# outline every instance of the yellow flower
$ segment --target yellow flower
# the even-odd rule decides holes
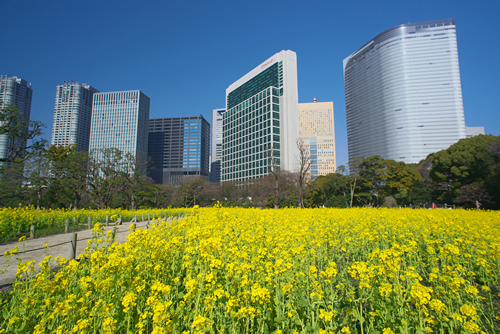
[[[332,319],[333,315],[333,312],[328,312],[321,308],[319,318],[325,320],[323,321],[328,322]]]
[[[136,301],[137,297],[135,293],[129,292],[123,297],[122,302],[123,307],[124,305],[124,311],[126,314],[129,310],[129,308],[136,305]]]
[[[211,323],[210,319],[201,316],[197,316],[193,321],[191,327],[195,330],[201,330],[205,329],[209,328]]]

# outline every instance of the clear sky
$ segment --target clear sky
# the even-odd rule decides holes
[[[345,164],[348,158],[347,149],[344,90],[342,60],[382,31],[401,24],[452,18],[456,20],[459,57],[466,126],[484,126],[486,133],[500,135],[500,98],[498,78],[500,74],[498,20],[500,9],[500,0],[410,1],[360,1],[356,0],[342,1],[237,1],[133,1],[81,0],[77,1],[37,0],[28,1],[0,0],[2,15],[0,22],[1,49],[0,56],[0,73],[20,77],[33,84],[32,119],[43,121],[47,126],[45,137],[50,141],[56,86],[70,80],[89,84],[102,92],[139,89],[151,98],[151,118],[203,115],[210,122],[212,109],[225,107],[225,88],[276,52],[288,49],[297,52],[299,102],[334,101],[337,154],[337,165]]]

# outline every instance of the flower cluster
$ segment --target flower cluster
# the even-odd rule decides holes
[[[94,229],[94,234],[79,262],[47,257],[40,265],[41,272],[35,275],[33,262],[19,264],[15,288],[7,299],[1,302],[0,331],[13,332],[19,328],[37,333],[93,332],[98,333],[326,333],[491,333],[499,331],[500,299],[498,292],[500,276],[500,213],[457,210],[290,209],[270,210],[227,208],[197,208],[184,218],[171,221],[155,220],[149,229],[135,229],[124,244],[113,243],[98,224]],[[49,271],[52,263],[60,264],[60,270],[55,274]]]

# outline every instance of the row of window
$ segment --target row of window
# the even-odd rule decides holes
[[[272,86],[280,88],[282,85],[283,76],[282,71],[282,62],[279,62],[272,65],[267,69],[234,90],[228,94],[227,99],[227,108],[230,109],[253,96],[262,91],[266,88]]]

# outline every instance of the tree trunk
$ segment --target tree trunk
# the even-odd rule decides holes
[[[136,201],[135,200],[135,194],[132,194],[131,199],[131,210],[135,210]]]
[[[41,190],[38,190],[37,193],[37,212],[40,208],[41,192]]]
[[[274,198],[274,207],[275,209],[279,209],[278,197],[279,181],[278,177],[279,176],[275,175]]]
[[[75,198],[74,209],[75,211],[78,210],[79,200],[80,202],[80,196],[79,194],[75,192],[74,194]]]
[[[353,203],[353,199],[356,183],[357,178],[355,176],[353,185],[351,185],[351,198],[350,207],[352,208]]]

